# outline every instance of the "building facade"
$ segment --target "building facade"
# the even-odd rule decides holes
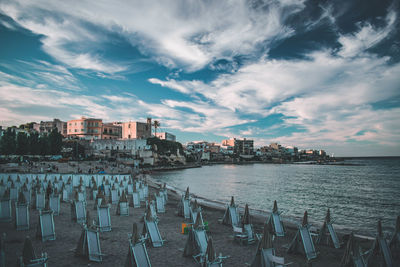
[[[82,139],[92,140],[101,139],[102,135],[102,125],[103,127],[102,119],[88,118],[83,117],[75,120],[71,120],[67,122],[67,136],[70,137],[74,137]]]
[[[172,141],[176,142],[176,136],[170,133],[166,132],[159,132],[161,133],[156,133],[155,136],[162,140],[165,140]]]
[[[151,137],[151,121],[146,123],[138,122],[124,122],[114,123],[114,125],[116,125],[121,126],[122,130],[121,137],[122,135],[122,139],[146,139],[150,137]]]
[[[254,140],[246,139],[247,138],[242,139],[230,138],[232,139],[223,140],[222,142],[222,146],[227,147],[233,147],[233,150],[235,154],[240,155],[252,155],[254,152]]]
[[[33,125],[33,129],[40,134],[45,134],[45,133],[49,134],[53,129],[57,128],[58,132],[62,134],[65,138],[67,135],[67,122],[64,122],[58,119],[54,119],[53,121],[42,121],[39,123],[34,123]]]
[[[113,123],[104,123],[102,126],[102,134],[101,139],[118,139],[122,138],[122,128],[120,125],[116,125]]]

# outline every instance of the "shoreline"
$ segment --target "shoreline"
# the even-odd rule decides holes
[[[208,199],[207,198],[190,193],[192,199],[196,199],[198,203],[202,206],[222,212],[225,212],[226,208],[229,203],[224,203],[219,201]],[[338,235],[343,236],[348,235],[353,232],[354,236],[360,239],[367,241],[371,241],[376,238],[373,236],[369,236],[361,234],[357,234],[355,231],[349,231],[344,229],[338,228],[334,223],[335,230]],[[258,209],[254,209],[249,207],[250,213],[253,218],[260,221],[266,221],[272,213],[269,211]],[[301,221],[296,218],[291,218],[287,216],[281,215],[282,222],[284,223],[285,227],[293,231],[296,231]],[[167,189],[176,200],[179,200],[185,191],[171,186],[167,184]],[[146,176],[146,180],[150,186],[157,189],[164,184],[156,181],[152,178]],[[315,232],[319,230],[323,223],[320,223],[309,220],[311,226],[310,231]],[[238,207],[238,210],[242,215],[244,211],[244,207]],[[295,222],[298,221],[298,223]]]

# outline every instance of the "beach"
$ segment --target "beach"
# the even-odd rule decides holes
[[[144,202],[141,203],[141,208],[129,207],[129,216],[116,216],[116,204],[111,205],[110,211],[112,232],[99,232],[101,250],[104,255],[102,263],[90,262],[86,259],[75,256],[74,252],[82,231],[82,226],[71,220],[71,212],[70,203],[61,202],[60,216],[54,216],[56,240],[43,242],[36,238],[36,230],[38,223],[38,211],[30,208],[30,229],[25,231],[15,231],[14,221],[9,223],[0,222],[1,232],[6,233],[5,248],[6,266],[13,266],[22,254],[23,243],[26,236],[30,236],[36,253],[46,252],[49,258],[47,266],[124,266],[127,255],[129,244],[128,239],[131,232],[133,223],[137,223],[140,233],[143,227]],[[147,244],[147,250],[152,266],[199,266],[192,258],[183,257],[183,250],[189,235],[181,234],[181,226],[186,220],[182,217],[177,216],[178,204],[182,192],[169,190],[168,195],[168,200],[165,213],[158,213],[159,221],[158,225],[162,238],[166,240],[163,246],[159,248],[153,248]],[[202,208],[202,213],[204,221],[208,222],[209,228],[208,235],[212,237],[216,253],[226,257],[223,261],[223,266],[247,266],[252,263],[257,250],[257,243],[250,245],[242,245],[234,241],[232,227],[224,225],[219,222],[224,214],[224,207],[214,201],[198,198]],[[279,237],[274,240],[274,247],[277,255],[285,258],[285,263],[293,263],[289,266],[307,266],[305,256],[298,254],[286,254],[286,248],[296,234],[297,226],[289,222],[283,218],[286,229],[285,237]],[[315,245],[319,256],[312,262],[312,266],[322,266],[327,267],[339,266],[345,250],[345,244],[339,250],[332,247]],[[261,234],[268,215],[254,210],[250,210],[251,219],[256,233]],[[94,201],[89,199],[90,188],[87,188],[87,209],[90,213],[91,220],[96,219],[97,213],[94,208]],[[146,178],[149,185],[149,194],[154,195],[159,187],[154,181],[150,175],[139,175]],[[369,238],[357,238],[363,250],[371,248],[373,240]],[[338,232],[339,239],[343,240],[344,233]],[[79,164],[84,169],[88,166]],[[192,195],[192,200],[196,199]]]

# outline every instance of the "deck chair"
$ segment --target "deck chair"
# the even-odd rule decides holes
[[[147,250],[144,242],[141,242],[133,243],[132,240],[129,240],[129,249],[127,257],[125,264],[125,267],[151,267],[151,265],[149,257],[147,253]]]
[[[378,224],[378,229],[376,237],[373,243],[372,248],[368,251],[367,262],[367,266],[386,266],[390,267],[393,266],[393,262],[391,252],[387,243],[383,235],[381,222],[379,219]]]
[[[269,220],[271,223],[273,227],[274,235],[278,237],[284,237],[285,233],[285,229],[282,221],[280,215],[281,214],[278,209],[277,203],[275,200],[272,212],[269,218]]]
[[[178,210],[178,215],[185,218],[186,219],[190,219],[190,199],[186,199],[183,195],[182,198],[180,202],[179,201]]]
[[[165,213],[164,199],[162,195],[155,195],[156,203],[157,212],[161,213]]]
[[[215,250],[213,244],[211,236],[209,239],[208,239],[206,252],[203,258],[202,262],[202,266],[207,267],[222,267],[222,259],[227,258],[222,256],[216,257],[216,255]]]
[[[163,246],[164,242],[159,231],[158,225],[156,221],[151,219],[149,220],[148,220],[145,215],[144,220],[143,234],[148,241],[149,242],[151,243],[153,247],[159,247]]]
[[[307,216],[307,211],[306,211],[303,218],[303,223],[298,228],[298,230],[287,251],[289,253],[300,253],[305,255],[308,261],[316,258],[317,257],[317,253],[315,249],[311,235],[309,229],[308,221]]]
[[[397,218],[396,223],[395,230],[391,238],[389,243],[389,247],[391,251],[393,257],[397,259],[400,259],[400,214]]]
[[[26,237],[24,244],[22,255],[19,259],[18,262],[17,266],[22,267],[47,267],[47,262],[48,258],[46,253],[41,253],[41,257],[37,257],[32,245],[31,241],[29,237]]]
[[[41,192],[37,192],[36,195],[35,202],[35,206],[36,210],[40,210],[44,209],[45,205],[45,194]]]
[[[234,238],[235,240],[239,241],[240,244],[248,244],[246,245],[253,244],[256,240],[256,239],[254,231],[252,224],[244,224],[242,228],[238,227],[233,227],[235,235]]]
[[[49,197],[49,204],[50,208],[54,213],[55,216],[58,216],[60,212],[60,197],[57,193],[57,195],[53,195]]]
[[[119,199],[118,198],[118,190],[114,189],[112,191],[111,189],[111,194],[110,196],[111,200],[111,204],[117,204]]]
[[[75,252],[75,256],[85,257],[86,258],[90,261],[97,262],[102,262],[102,256],[104,256],[105,255],[101,253],[101,249],[99,239],[99,235],[98,231],[91,229],[85,227],[87,226],[84,226],[79,240]]]
[[[10,190],[10,199],[13,203],[14,202],[17,200],[18,196],[18,189],[14,187],[11,187]]]
[[[316,242],[318,244],[326,245],[330,245],[332,244],[336,249],[340,248],[341,245],[332,224],[330,216],[330,210],[328,209],[326,217],[324,222],[319,232]]]
[[[15,226],[17,231],[22,230],[28,230],[30,226],[29,221],[29,208],[27,203],[15,203],[16,212],[15,213]]]
[[[357,242],[355,241],[353,233],[350,233],[350,235],[346,245],[346,248],[340,264],[341,267],[365,267],[367,266],[362,255],[361,250]]]
[[[227,208],[221,221],[223,223],[221,224],[229,225],[237,227],[241,226],[240,225],[240,215],[238,211],[237,206],[235,205],[233,196],[232,195],[231,203]]]
[[[71,204],[71,219],[76,222],[80,224],[84,223],[86,220],[86,206],[85,202],[81,201],[78,201],[74,200]]]
[[[207,248],[208,237],[206,232],[205,229],[197,229],[193,228],[193,232],[196,244],[197,249],[199,253],[198,254],[193,256],[193,257],[196,261],[197,262],[201,262],[206,252]]]
[[[0,222],[10,222],[12,219],[11,200],[9,199],[1,199],[0,202]]]
[[[49,210],[42,210],[44,211],[39,211],[39,223],[37,227],[37,234],[36,232],[37,237],[41,239],[44,242],[50,240],[55,240],[56,238],[54,223],[53,211]]]
[[[97,211],[98,215],[98,225],[100,232],[107,232],[112,230],[111,226],[110,211],[110,207],[107,205],[103,205],[102,203],[102,205],[98,207]]]
[[[131,206],[133,206],[135,208],[140,208],[141,204],[140,203],[140,197],[139,192],[134,192],[132,193],[131,202]]]
[[[68,202],[69,200],[69,194],[67,190],[68,189],[63,188],[65,189],[62,189],[62,201],[64,202]]]
[[[262,249],[260,254],[261,254],[262,263],[265,264],[262,266],[268,267],[272,267],[285,266],[284,259],[283,257],[279,257],[275,255],[275,252],[273,248],[268,248],[270,249]]]
[[[122,216],[129,216],[129,208],[128,201],[125,194],[125,191],[122,191],[122,194],[117,205],[117,207],[116,214]]]

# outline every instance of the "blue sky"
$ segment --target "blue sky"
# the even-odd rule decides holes
[[[0,125],[7,126],[33,121],[57,119],[67,120],[82,116],[97,117],[107,121],[145,120],[148,116],[161,121],[161,130],[176,133],[178,141],[205,140],[218,142],[229,137],[244,137],[254,139],[257,146],[277,142],[302,148],[324,149],[339,156],[400,155],[400,62],[399,1],[309,1],[287,0],[261,1],[196,1],[44,1],[2,0],[0,6]]]

